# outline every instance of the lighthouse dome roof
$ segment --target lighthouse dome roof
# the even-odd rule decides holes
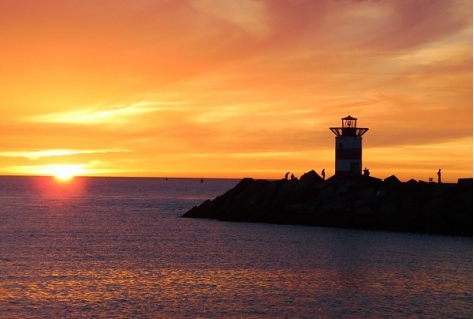
[[[353,117],[349,115],[346,117],[341,119],[344,120],[356,120],[358,119]]]

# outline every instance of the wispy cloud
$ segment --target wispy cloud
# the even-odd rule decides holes
[[[214,18],[228,23],[250,34],[257,36],[266,36],[270,31],[266,20],[265,9],[265,4],[260,1],[224,1],[202,0],[192,0],[188,3],[201,15],[209,15]]]
[[[36,160],[41,158],[50,157],[60,157],[77,155],[86,154],[94,154],[115,153],[130,152],[129,150],[119,149],[90,150],[61,149],[54,149],[50,150],[30,151],[6,151],[0,152],[0,156],[5,157],[20,157],[27,158],[31,160]]]
[[[101,123],[110,124],[122,124],[131,121],[132,117],[162,111],[182,111],[185,109],[176,107],[185,103],[183,102],[140,102],[129,105],[119,105],[108,107],[87,107],[83,109],[35,116],[29,118],[29,120],[34,122],[55,123],[86,124],[97,124]]]

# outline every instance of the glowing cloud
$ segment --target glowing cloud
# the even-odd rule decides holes
[[[40,158],[47,157],[54,157],[69,156],[83,154],[90,154],[107,153],[126,152],[130,152],[127,150],[84,150],[62,149],[57,149],[55,150],[28,151],[14,151],[0,152],[0,156],[9,157],[24,157],[32,160],[36,160]]]
[[[181,110],[172,106],[175,105],[182,104],[182,102],[165,103],[157,102],[142,102],[126,106],[118,106],[106,108],[88,108],[80,110],[69,111],[51,114],[41,115],[31,117],[30,120],[36,122],[66,123],[77,124],[92,124],[105,123],[109,124],[114,123],[123,123],[131,121],[130,117],[140,115],[162,111],[170,110],[174,111]]]

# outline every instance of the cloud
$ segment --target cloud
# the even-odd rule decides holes
[[[0,152],[0,156],[7,157],[20,157],[27,158],[31,160],[36,160],[41,158],[50,157],[58,157],[71,156],[85,154],[97,154],[112,153],[116,153],[131,152],[128,150],[122,149],[115,149],[93,150],[87,150],[65,149],[50,149],[52,150],[28,151],[4,151]]]
[[[78,110],[49,114],[32,116],[28,119],[33,122],[54,123],[89,124],[99,124],[103,123],[108,124],[123,124],[132,121],[131,117],[151,113],[163,111],[183,111],[183,109],[175,106],[183,105],[183,102],[140,102],[124,106],[117,106],[105,108],[87,108]]]
[[[236,27],[249,34],[259,37],[265,37],[270,32],[268,24],[266,20],[264,3],[260,1],[246,1],[232,0],[226,1],[200,0],[195,0],[188,3],[196,10],[197,14],[209,16],[219,20],[224,21]]]

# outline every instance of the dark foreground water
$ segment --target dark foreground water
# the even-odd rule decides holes
[[[472,318],[472,238],[463,238],[276,225],[234,223],[179,218],[188,209],[235,186],[237,180],[207,180],[202,184],[196,179],[169,179],[77,178],[70,184],[58,184],[51,178],[0,177],[0,318],[294,318]]]

